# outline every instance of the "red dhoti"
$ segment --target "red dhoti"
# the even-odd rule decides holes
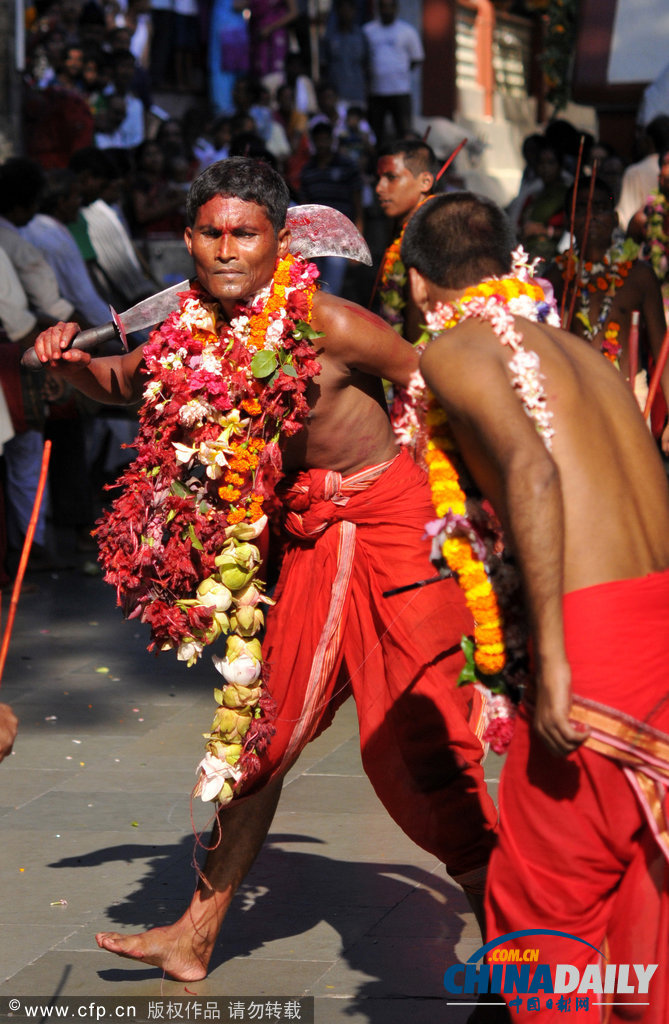
[[[434,575],[423,527],[434,514],[424,472],[404,453],[388,463],[345,478],[338,473],[317,470],[299,474],[284,494],[289,541],[268,622],[263,652],[270,671],[268,690],[278,706],[276,731],[261,758],[261,775],[253,779],[254,790],[272,775],[286,772],[308,741],[329,725],[338,706],[352,691],[358,710],[363,764],[375,790],[392,817],[414,841],[443,860],[454,877],[476,889],[495,840],[496,810],[485,788],[481,763],[482,704],[478,691],[455,684],[463,664],[460,637],[472,632],[472,621],[458,586],[450,579],[385,598],[384,592]]]
[[[515,949],[540,949],[540,963],[576,965],[581,975],[588,964],[600,964],[602,979],[607,965],[657,965],[646,993],[638,991],[637,976],[630,966],[630,990],[598,993],[595,988],[572,991],[568,1020],[642,1021],[646,1024],[665,1024],[669,1017],[669,831],[667,827],[667,783],[669,779],[669,670],[667,659],[669,628],[669,571],[638,579],[619,581],[568,594],[564,600],[566,647],[572,673],[573,719],[587,723],[593,731],[584,746],[564,760],[554,759],[531,729],[528,712],[521,710],[500,783],[500,839],[491,861],[486,902],[488,941],[519,929],[554,929],[578,937],[604,953],[603,959],[584,944],[562,938],[531,934],[507,944]],[[555,995],[548,1010],[545,993],[538,993],[541,1011],[530,1008],[525,995],[513,1007],[513,1020],[566,1020]]]

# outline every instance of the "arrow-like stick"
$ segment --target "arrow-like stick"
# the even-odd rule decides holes
[[[438,172],[435,177],[435,181],[439,181],[442,176],[459,153],[468,142],[468,138],[466,136],[453,151],[444,163]]]
[[[40,475],[34,501],[31,515],[25,537],[17,573],[14,583],[8,616],[0,648],[0,686],[4,669],[21,588],[27,565],[46,483],[51,447],[51,441],[47,440],[44,445]]]
[[[575,306],[579,291],[579,287],[582,283],[582,278],[585,262],[585,255],[590,227],[594,189],[597,165],[596,159],[593,164],[589,188],[583,237],[582,242],[582,249],[581,256],[579,260],[578,271],[574,278],[574,285],[569,308],[567,320],[564,326],[566,330],[570,330],[574,314]]]
[[[644,412],[644,419],[647,419],[651,410],[669,354],[669,329],[664,338],[649,385],[649,389]]]
[[[570,219],[570,242],[567,257],[567,268],[571,269],[573,256],[575,239],[574,230],[577,195],[579,187],[582,158],[585,140],[585,136],[581,134],[573,189]],[[566,326],[564,318],[569,280],[568,274],[564,284],[561,303],[560,314],[560,321],[563,328]],[[574,287],[576,287],[576,281],[574,276]]]

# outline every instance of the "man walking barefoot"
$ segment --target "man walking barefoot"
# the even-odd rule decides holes
[[[433,574],[424,530],[431,506],[424,473],[396,446],[383,397],[381,377],[405,386],[418,365],[415,350],[379,319],[347,301],[312,289],[309,265],[288,255],[291,234],[284,225],[289,194],[281,178],[263,163],[238,157],[209,167],[191,187],[186,242],[194,262],[198,285],[146,347],[120,357],[92,359],[88,353],[67,347],[78,332],[75,324],[61,324],[42,334],[35,346],[40,359],[86,393],[102,401],[131,402],[144,394],[138,470],[132,470],[133,492],[153,494],[152,517],[172,501],[174,513],[127,536],[128,525],[117,515],[118,541],[103,523],[103,549],[111,562],[122,559],[127,538],[134,568],[145,559],[150,570],[161,550],[189,535],[190,526],[165,544],[164,531],[189,509],[188,492],[221,471],[218,504],[199,520],[190,509],[204,553],[218,521],[256,528],[258,503],[281,496],[285,549],[262,648],[267,671],[260,681],[253,727],[265,730],[252,752],[242,742],[225,766],[232,747],[210,742],[224,776],[213,782],[222,806],[201,882],[188,910],[175,924],[130,936],[102,932],[96,939],[103,949],[160,967],[179,980],[203,979],[229,903],[263,843],[278,801],[282,778],[308,741],[329,724],[339,704],[353,692],[360,722],[363,765],[392,818],[418,843],[441,858],[480,914],[487,862],[495,840],[496,811],[485,789],[481,764],[482,698],[472,686],[455,686],[463,662],[459,640],[474,626],[456,583],[447,579],[431,590],[385,596],[387,592]],[[237,437],[254,437],[253,415],[271,409],[297,378],[305,396],[279,424],[279,441],[260,468],[271,475],[279,460],[284,476],[278,488],[263,489],[263,474],[256,474],[249,495],[230,468]],[[187,381],[193,389],[207,372],[217,388],[180,407],[168,390]],[[164,475],[176,448],[188,469],[185,506]],[[177,611],[173,609],[159,623],[166,645],[192,649],[198,630],[188,639],[168,633]],[[294,339],[298,328],[286,312],[289,303],[309,325],[314,343]],[[197,450],[185,443],[209,414],[212,432]],[[227,406],[223,400],[237,387],[252,387],[255,399]],[[200,352],[198,338],[211,336],[213,321],[220,345]],[[215,374],[234,357],[237,369],[224,381]],[[277,368],[262,380],[257,355]],[[161,459],[146,463],[153,441],[160,444]],[[283,349],[269,343],[281,329]],[[182,434],[166,432],[177,421]]]

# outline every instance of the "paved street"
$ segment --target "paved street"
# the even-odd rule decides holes
[[[442,981],[445,968],[481,945],[467,902],[436,860],[413,845],[386,815],[361,770],[354,705],[342,707],[332,727],[309,747],[288,778],[269,840],[232,906],[206,981],[186,984],[163,978],[160,971],[101,952],[93,940],[96,930],[136,931],[177,918],[195,888],[193,828],[206,829],[211,807],[189,797],[214,707],[212,691],[219,678],[208,660],[189,670],[170,655],[148,655],[144,627],[122,620],[112,588],[85,572],[81,566],[54,574],[33,572],[20,602],[0,697],[12,704],[22,723],[14,754],[0,766],[0,817],[2,829],[0,929],[0,997],[241,996],[316,996],[315,1024],[430,1024],[467,1021],[471,1007],[447,1005]],[[2,593],[2,623],[8,618],[9,594]],[[486,766],[496,779],[500,762],[492,756]]]

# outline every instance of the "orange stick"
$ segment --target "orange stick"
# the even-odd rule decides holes
[[[434,181],[438,181],[453,161],[460,151],[461,151],[468,141],[466,136],[458,145],[446,160],[437,174]]]
[[[567,267],[571,269],[575,237],[574,232],[575,215],[577,194],[580,181],[580,174],[585,136],[581,134],[574,183],[574,189],[572,197],[570,220],[570,241],[567,259]],[[564,316],[565,311],[568,286],[568,282],[565,281],[561,303],[560,314],[560,320],[563,328],[566,326]]]
[[[21,588],[27,565],[45,487],[51,450],[51,441],[46,440],[44,445],[40,475],[34,501],[33,507],[22,550],[18,569],[13,588],[7,620],[0,649],[0,686],[4,669]]]
[[[668,329],[663,341],[650,382],[648,395],[644,411],[644,419],[647,419],[651,410],[669,354],[669,331]]]
[[[638,310],[633,310],[631,317],[631,323],[629,335],[629,383],[634,393],[634,383],[638,368],[639,340],[639,326],[640,314]]]

